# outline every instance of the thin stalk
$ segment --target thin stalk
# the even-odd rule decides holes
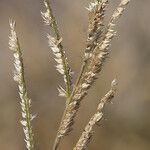
[[[81,68],[78,76],[74,87],[72,92],[68,100],[68,104],[69,103],[71,102],[75,92],[76,92],[76,90],[81,80],[83,74],[86,68],[87,62],[87,60],[84,60],[81,66]]]
[[[58,147],[60,143],[61,139],[62,138],[57,135],[59,135],[59,131],[62,123],[66,115],[66,112],[68,108],[68,104],[69,105],[76,90],[76,88],[80,82],[82,75],[86,67],[86,60],[85,60],[82,65],[80,71],[79,75],[77,79],[74,87],[72,92],[70,96],[67,100],[66,108],[65,109],[61,120],[57,134],[55,138],[54,145],[53,146],[53,150],[57,150]]]
[[[19,43],[18,44],[19,46],[18,53],[20,53],[20,57],[21,67],[22,68],[21,71],[22,72],[21,77],[21,81],[20,81],[22,85],[23,89],[24,93],[23,91],[23,96],[25,107],[26,118],[25,119],[27,123],[27,127],[29,136],[29,141],[30,145],[29,150],[33,150],[34,149],[33,140],[33,133],[31,123],[32,118],[31,120],[30,106],[30,102],[29,102],[30,100],[27,96],[26,84],[24,74],[24,67],[23,62],[22,55]]]
[[[53,149],[51,150],[57,150],[58,147],[60,143],[61,139],[62,138],[58,136],[59,134],[59,132],[57,132],[53,146]],[[61,124],[66,114],[67,106],[66,107],[66,108],[63,113],[62,118],[60,123],[59,128],[60,129]],[[58,131],[59,131],[59,130],[58,129]]]

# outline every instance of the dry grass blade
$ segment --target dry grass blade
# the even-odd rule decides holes
[[[10,29],[11,33],[9,37],[9,47],[14,53],[14,64],[15,68],[14,79],[18,84],[20,98],[21,100],[20,105],[21,103],[22,115],[23,121],[22,119],[21,123],[23,126],[23,128],[25,136],[26,147],[28,150],[32,150],[34,149],[33,138],[33,134],[32,129],[31,122],[34,117],[35,116],[32,116],[30,112],[31,100],[28,98],[27,93],[25,81],[24,74],[24,69],[22,55],[19,43],[15,29],[15,23],[14,21],[10,21]]]
[[[76,145],[73,150],[83,150],[87,148],[87,146],[91,139],[93,131],[94,126],[101,120],[103,116],[103,112],[102,111],[104,107],[107,102],[111,102],[111,101],[114,96],[116,91],[116,87],[117,83],[116,80],[113,80],[112,82],[110,91],[101,99],[99,104],[97,108],[97,112],[93,115],[88,123],[84,129],[84,130]]]

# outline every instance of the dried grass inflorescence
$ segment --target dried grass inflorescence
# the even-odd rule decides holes
[[[94,126],[101,120],[103,116],[103,112],[102,111],[104,107],[107,102],[111,102],[111,101],[114,96],[115,95],[117,82],[116,79],[114,79],[111,84],[111,88],[109,92],[107,92],[107,94],[101,99],[99,104],[98,105],[96,113],[92,116],[90,120],[84,129],[84,130],[76,145],[73,150],[83,150],[87,148],[87,146],[91,139],[93,131]]]
[[[41,13],[42,17],[44,21],[45,25],[49,27],[50,31],[53,30],[53,35],[48,33],[48,44],[52,51],[55,57],[56,64],[56,69],[63,77],[65,85],[65,89],[61,86],[58,87],[59,95],[65,97],[66,101],[66,105],[54,143],[52,150],[57,150],[62,138],[67,135],[72,129],[74,123],[74,119],[80,106],[80,104],[84,97],[88,94],[88,90],[91,87],[98,77],[98,75],[102,69],[105,62],[110,52],[110,48],[112,40],[116,34],[115,28],[117,21],[123,13],[127,4],[128,4],[130,0],[122,0],[113,13],[107,25],[104,23],[106,11],[106,8],[110,0],[93,0],[89,5],[87,9],[89,13],[89,23],[87,33],[86,46],[83,57],[83,60],[79,74],[75,82],[72,87],[72,76],[73,74],[69,66],[69,65],[62,42],[62,38],[60,34],[57,22],[52,10],[51,5],[48,0],[44,0],[44,4],[46,11]],[[15,62],[14,63],[16,71],[14,77],[18,84],[21,101],[22,113],[23,121],[21,121],[24,128],[26,146],[28,150],[33,150],[33,136],[31,124],[31,121],[34,117],[31,115],[30,110],[31,100],[28,98],[27,93],[24,75],[24,69],[22,55],[18,39],[15,30],[15,22],[10,21],[10,25],[11,33],[9,42],[10,48],[14,53]],[[113,80],[110,91],[101,99],[95,114],[91,117],[76,145],[73,150],[81,150],[86,149],[89,142],[92,136],[94,126],[102,119],[103,115],[103,109],[106,103],[111,101],[115,94],[117,81]]]
[[[52,37],[52,36],[48,34],[48,41],[49,45],[53,52],[55,56],[55,61],[57,62],[56,69],[59,73],[63,75],[64,81],[66,85],[66,90],[62,88],[63,87],[58,88],[59,94],[61,96],[69,97],[71,93],[72,82],[71,79],[72,79],[71,76],[72,72],[68,64],[67,58],[65,54],[65,52],[62,45],[62,39],[60,35],[57,23],[52,11],[50,4],[47,0],[44,0],[44,4],[46,8],[46,12],[41,12],[42,17],[44,21],[45,25],[49,26],[53,29],[54,35],[56,37]]]
[[[31,99],[28,98],[27,93],[25,81],[24,74],[24,69],[22,55],[19,42],[15,29],[15,23],[14,21],[10,21],[10,33],[11,31],[9,38],[9,47],[14,53],[14,67],[15,65],[14,79],[18,84],[20,98],[21,100],[20,105],[21,103],[22,115],[23,121],[22,119],[21,123],[23,126],[23,128],[25,136],[26,148],[29,150],[33,150],[34,147],[33,142],[33,134],[32,129],[31,122],[34,118],[34,117],[30,112],[31,103]]]
[[[110,52],[109,48],[111,44],[111,42],[116,33],[114,29],[116,22],[122,14],[125,8],[125,7],[129,2],[129,0],[122,0],[112,15],[108,24],[104,26],[103,22],[104,18],[105,10],[108,3],[108,0],[104,0],[98,1],[95,0],[94,3],[90,3],[90,5],[88,9],[90,18],[89,19],[89,25],[87,41],[87,46],[86,48],[82,66],[81,65],[81,70],[74,87],[71,94],[69,98],[69,103],[65,110],[65,112],[58,131],[57,138],[57,145],[62,137],[68,134],[69,131],[71,131],[73,123],[74,123],[74,118],[76,115],[81,101],[87,94],[88,90],[92,85],[97,78],[98,73],[102,70],[102,67],[104,63]]]
[[[100,37],[98,38],[101,38],[101,41],[97,42],[95,47],[92,53],[90,51],[91,58],[89,63],[87,66],[87,63],[85,64],[87,67],[86,71],[83,73],[80,81],[80,85],[79,83],[77,87],[76,85],[76,90],[74,93],[73,101],[74,100],[80,101],[87,93],[87,91],[91,86],[97,78],[97,76],[96,76],[102,69],[102,67],[104,63],[110,52],[110,50],[109,48],[111,44],[111,42],[113,38],[116,34],[116,33],[114,30],[114,28],[116,24],[117,19],[121,16],[124,10],[124,7],[128,4],[129,0],[122,0],[120,4],[119,4],[117,8],[114,12],[107,26],[106,27],[105,33]]]

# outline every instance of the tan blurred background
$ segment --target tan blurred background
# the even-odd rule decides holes
[[[105,110],[105,119],[100,123],[100,127],[96,127],[93,141],[89,144],[89,150],[150,150],[150,62],[150,1],[148,0],[132,0],[127,10],[117,26],[118,35],[113,42],[111,56],[108,60],[99,78],[94,87],[90,90],[89,94],[83,102],[78,115],[74,129],[70,136],[65,138],[60,146],[60,150],[71,150],[75,144],[90,116],[94,113],[100,97],[104,95],[110,87],[110,84],[113,78],[117,77],[119,82],[119,90],[114,100],[112,105],[108,105]],[[8,48],[8,43],[9,27],[8,22],[9,18],[15,19],[17,23],[17,30],[23,52],[27,85],[30,97],[32,100],[33,111],[38,117],[33,121],[35,137],[35,150],[47,150],[51,149],[64,107],[65,102],[62,98],[58,97],[57,88],[59,84],[63,84],[61,76],[55,70],[53,56],[47,45],[47,40],[45,35],[48,31],[43,24],[39,11],[43,8],[42,0],[0,0],[0,149],[7,150],[25,150],[24,145],[22,128],[19,122],[21,118],[18,92],[16,84],[12,79],[13,71],[13,57]],[[63,41],[70,64],[77,76],[81,63],[81,57],[84,51],[88,16],[85,8],[89,1],[85,0],[78,0],[74,1],[66,0],[51,0],[60,28],[63,37]],[[119,0],[114,0],[110,2],[109,13],[114,9]]]

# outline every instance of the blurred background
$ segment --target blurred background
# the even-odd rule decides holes
[[[119,83],[117,95],[113,101],[113,104],[107,105],[103,121],[95,128],[94,137],[88,148],[90,150],[150,150],[150,61],[150,27],[149,29],[150,19],[149,12],[150,1],[146,0],[132,0],[123,16],[119,21],[117,27],[117,36],[112,43],[112,51],[96,83],[90,90],[88,95],[83,101],[77,117],[73,132],[67,137],[63,141],[60,146],[60,150],[71,150],[77,141],[83,129],[90,117],[95,111],[100,98],[109,90],[111,81],[116,77]],[[53,56],[51,51],[48,47],[46,35],[49,31],[43,23],[39,12],[44,9],[42,0],[0,0],[0,89],[0,149],[9,150],[25,150],[24,145],[22,127],[19,122],[21,119],[19,99],[17,86],[13,79],[13,57],[12,53],[8,48],[9,22],[9,18],[15,19],[17,23],[17,31],[23,53],[25,69],[25,74],[29,96],[32,100],[32,112],[38,115],[33,122],[35,138],[35,150],[47,150],[51,149],[65,105],[65,100],[58,96],[57,89],[58,85],[63,85],[62,76],[55,70]],[[74,1],[66,0],[51,0],[53,9],[57,18],[63,38],[63,42],[70,65],[75,73],[75,78],[79,71],[85,46],[86,33],[88,22],[88,11],[84,8],[88,6],[89,1],[85,0],[78,0]],[[108,13],[105,18],[109,18],[117,4],[121,0],[112,0],[108,8]]]

